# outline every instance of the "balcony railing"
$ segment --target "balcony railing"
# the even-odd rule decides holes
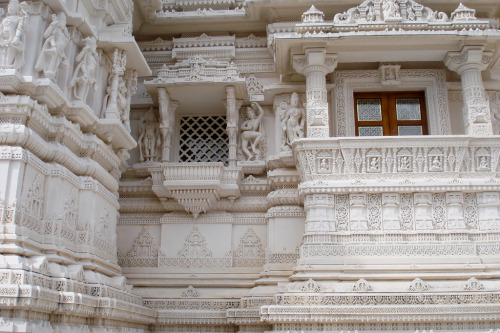
[[[499,161],[500,153],[500,136],[484,137],[454,136],[423,136],[421,137],[385,137],[355,138],[302,139],[295,142],[296,157],[303,182],[313,182],[334,180],[339,181],[345,180],[362,182],[371,180],[379,183],[399,181],[414,183],[420,179],[422,183],[430,179],[441,180],[478,179],[485,179],[497,184],[500,171]]]

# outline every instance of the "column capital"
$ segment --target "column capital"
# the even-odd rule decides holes
[[[337,65],[337,54],[332,54],[326,53],[326,49],[322,48],[306,48],[304,54],[298,55],[293,55],[293,67],[298,73],[307,75],[307,73],[313,68],[324,72],[324,75],[334,71]]]
[[[484,46],[480,45],[475,46],[471,45],[461,47],[463,48],[460,51],[448,52],[444,60],[445,65],[452,71],[456,72],[461,75],[465,71],[471,69],[476,69],[480,71],[486,69],[490,62],[492,58],[493,52],[489,51],[484,51]]]

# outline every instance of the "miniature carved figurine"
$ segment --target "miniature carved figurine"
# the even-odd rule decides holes
[[[325,158],[321,159],[320,167],[320,171],[328,171],[329,167],[327,163]]]
[[[244,154],[248,160],[262,160],[262,152],[261,145],[263,141],[264,137],[262,121],[264,114],[264,112],[258,103],[253,102],[250,107],[247,108],[247,118],[242,124],[240,128],[242,132],[241,133],[241,149]],[[249,147],[252,151],[250,153]]]
[[[486,157],[484,156],[483,155],[480,159],[479,168],[482,169],[487,169],[488,167],[488,161]]]
[[[64,50],[70,39],[69,33],[66,27],[66,15],[61,11],[60,13],[52,15],[52,22],[45,31],[44,36],[45,40],[39,57],[35,66],[35,70],[39,72],[43,70],[44,76],[52,80],[55,80],[58,68],[62,65],[64,67],[68,67],[68,61],[64,52]]]
[[[95,89],[96,78],[95,77],[97,65],[99,57],[96,48],[96,39],[93,37],[88,37],[84,39],[85,45],[80,53],[76,57],[76,61],[80,61],[75,70],[72,78],[70,82],[70,88],[73,88],[74,97],[79,100],[86,100],[90,88],[93,84]]]
[[[283,119],[281,123],[282,128],[283,148],[290,150],[295,139],[304,137],[304,125],[306,117],[304,108],[299,106],[299,96],[295,91],[291,96],[290,105],[286,111]]]
[[[372,171],[377,171],[379,168],[379,162],[378,158],[374,157],[373,156],[370,160],[370,165],[369,169]]]
[[[434,156],[432,159],[432,163],[431,170],[437,170],[441,169],[442,165],[440,158],[438,156]]]
[[[383,15],[384,15],[384,19],[393,18],[398,18],[400,17],[399,10],[399,6],[396,0],[385,0],[382,5]]]
[[[161,139],[159,127],[153,110],[151,107],[148,112],[141,118],[141,122],[139,128],[139,135],[138,142],[140,158],[140,162],[153,162],[159,158],[159,154],[161,143]]]
[[[20,69],[24,63],[25,34],[25,30],[27,18],[27,14],[22,9],[18,0],[12,0],[9,2],[7,16],[0,22],[0,66],[4,68],[11,68]]]
[[[400,162],[399,168],[403,170],[408,170],[410,167],[410,161],[408,157],[406,156],[402,156],[400,160],[399,162]]]

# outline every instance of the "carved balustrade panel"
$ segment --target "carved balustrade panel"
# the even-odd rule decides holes
[[[459,179],[472,179],[476,181],[480,179],[496,188],[500,184],[498,179],[500,150],[500,141],[496,138],[486,138],[429,136],[405,138],[398,137],[374,138],[367,140],[359,138],[343,139],[299,140],[295,147],[300,171],[303,182],[310,182],[320,185],[320,181],[339,180],[350,181],[343,186],[352,185],[364,185],[363,180],[372,180],[372,186],[384,186],[389,183],[401,186],[413,187],[438,185],[445,178],[450,185],[450,178],[458,185],[472,185]],[[429,183],[429,179],[433,179],[433,183]],[[338,189],[342,187],[339,182]]]

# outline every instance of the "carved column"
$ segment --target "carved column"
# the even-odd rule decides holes
[[[463,99],[463,112],[466,134],[471,135],[492,135],[492,130],[491,119],[489,105],[484,88],[481,75],[481,71],[485,69],[491,60],[492,52],[483,52],[484,46],[464,46],[460,52],[449,52],[445,59],[446,66],[451,70],[456,72],[461,76]]]
[[[105,119],[121,119],[121,117],[118,106],[118,101],[117,101],[119,92],[120,76],[124,75],[126,63],[126,52],[115,47],[113,54],[112,67],[110,75],[110,79],[108,81],[108,99],[105,112]]]
[[[170,152],[172,136],[175,120],[175,111],[179,103],[171,101],[166,88],[157,88],[158,97],[160,120],[160,129],[162,137],[162,162],[166,162],[170,161]]]
[[[235,88],[231,86],[226,87],[227,98],[226,102],[227,118],[227,131],[229,139],[229,146],[228,167],[237,167],[237,141],[238,123],[239,117],[238,111],[241,106],[242,102],[241,100],[236,100],[235,92]]]
[[[325,49],[321,48],[307,48],[304,55],[293,55],[293,67],[297,72],[306,76],[306,82],[307,104],[306,108],[307,118],[307,123],[306,137],[329,137],[328,102],[327,103],[326,75],[334,70],[337,65],[337,58],[336,54],[327,54]]]
[[[122,121],[128,131],[130,132],[130,109],[132,96],[136,93],[137,89],[137,79],[138,75],[136,70],[131,69],[127,69],[124,73],[124,78],[126,89],[126,95],[125,97],[126,101],[126,105],[123,111],[122,117]]]

